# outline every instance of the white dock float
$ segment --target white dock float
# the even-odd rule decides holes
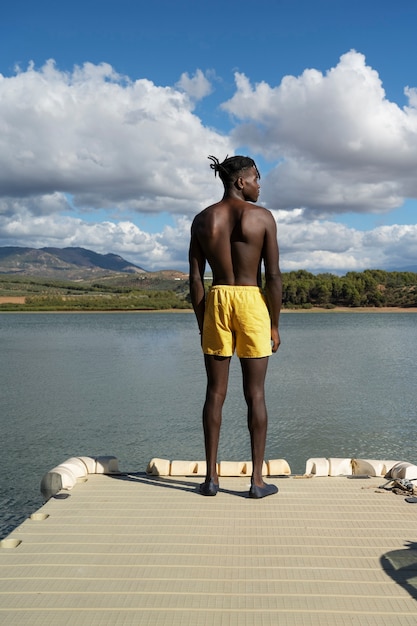
[[[260,500],[248,499],[248,477],[222,477],[217,497],[203,497],[196,492],[201,477],[155,476],[133,473],[117,475],[90,474],[68,491],[59,492],[0,543],[0,624],[7,626],[400,626],[417,625],[417,504],[407,503],[404,497],[379,488],[385,481],[380,477],[365,478],[329,477],[300,478],[294,477],[266,479],[280,486],[279,494]]]

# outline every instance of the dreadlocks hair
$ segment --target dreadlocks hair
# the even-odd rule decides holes
[[[254,160],[252,158],[245,156],[240,156],[226,157],[222,163],[214,156],[207,156],[212,162],[209,167],[214,170],[216,177],[217,173],[224,184],[225,188],[234,183],[237,178],[237,175],[243,170],[255,167],[258,176],[260,179],[260,174]]]

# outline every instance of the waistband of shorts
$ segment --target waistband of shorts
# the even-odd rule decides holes
[[[209,291],[220,291],[241,292],[256,291],[262,293],[262,289],[258,286],[252,285],[224,285],[220,284],[220,285],[209,286]]]

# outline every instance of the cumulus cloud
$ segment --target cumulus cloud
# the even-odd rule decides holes
[[[57,247],[84,247],[103,254],[110,252],[117,254],[149,271],[172,268],[186,270],[185,253],[188,243],[189,231],[185,233],[183,225],[185,218],[181,220],[178,228],[167,227],[160,233],[148,233],[142,230],[135,224],[129,221],[112,222],[106,221],[89,223],[77,217],[63,216],[53,219],[48,216],[32,216],[22,211],[19,215],[5,219],[0,219],[0,246],[16,246],[40,248],[48,246]]]
[[[282,270],[288,271],[307,267],[310,271],[344,273],[348,271],[362,271],[366,269],[399,269],[409,266],[415,266],[417,255],[417,225],[395,225],[378,227],[370,231],[361,231],[336,222],[316,219],[306,220],[301,209],[290,211],[273,211],[278,227],[278,237],[280,244]]]
[[[212,84],[199,68],[191,78],[188,73],[183,73],[181,76],[177,86],[190,96],[194,100],[199,100],[209,95],[212,91]]]
[[[400,180],[387,180],[383,179],[377,180],[372,177],[365,179],[363,174],[359,170],[351,171],[340,166],[331,168],[329,163],[326,167],[321,163],[310,161],[301,156],[297,158],[289,158],[269,172],[262,184],[265,201],[270,206],[291,209],[297,199],[298,205],[306,209],[305,213],[306,218],[324,217],[349,212],[382,214],[401,206],[406,196],[404,182],[402,190]]]
[[[276,208],[304,207],[313,215],[330,215],[347,211],[383,213],[401,205],[405,197],[417,197],[417,180],[414,175],[417,165],[417,97],[414,89],[406,89],[410,105],[402,108],[387,99],[378,73],[366,64],[364,55],[351,50],[340,58],[339,64],[325,74],[313,69],[305,70],[299,77],[285,76],[276,88],[262,82],[253,86],[245,75],[236,73],[236,94],[222,106],[239,122],[231,135],[235,142],[249,146],[252,150],[278,163],[264,183],[265,199]]]
[[[159,87],[147,79],[132,81],[119,75],[107,64],[95,65],[87,63],[70,73],[59,71],[50,60],[39,71],[32,66],[11,77],[0,76],[0,186],[3,197],[36,197],[60,191],[72,194],[74,205],[101,208],[117,206],[144,212],[165,211],[184,213],[195,212],[195,201],[203,202],[212,196],[214,184],[208,176],[205,155],[214,152],[225,153],[234,151],[228,138],[205,127],[192,112],[192,103],[185,92],[169,87]],[[204,77],[198,73],[189,82],[189,87],[194,86],[194,91],[208,89]]]
[[[175,217],[173,226],[166,226],[156,233],[148,233],[130,221],[111,222],[106,220],[101,222],[87,222],[78,217],[49,215],[35,216],[21,210],[18,216],[0,216],[0,245],[15,245],[36,247],[53,246],[61,247],[80,246],[105,254],[110,251],[119,255],[149,271],[171,268],[186,271],[191,218],[184,216]],[[417,257],[417,225],[398,225],[378,227],[371,231],[361,231],[327,220],[307,220],[299,208],[292,211],[272,211],[278,226],[282,271],[288,271],[303,268],[315,272],[334,272],[359,271],[369,268],[391,269],[414,265]]]
[[[370,267],[391,268],[415,264],[417,256],[417,225],[384,226],[368,231],[356,230],[331,219],[346,212],[382,214],[402,205],[404,198],[417,198],[417,88],[407,86],[408,105],[402,108],[387,100],[378,72],[367,65],[363,55],[351,50],[326,74],[310,68],[297,77],[285,76],[277,87],[262,82],[253,86],[244,74],[236,74],[236,94],[222,107],[233,119],[234,128],[228,135],[205,125],[194,112],[195,102],[211,93],[210,73],[198,70],[191,76],[185,72],[175,86],[158,86],[144,78],[134,81],[117,73],[110,65],[87,63],[68,72],[60,71],[51,60],[38,70],[33,64],[9,77],[0,76],[0,245],[42,246],[82,246],[102,253],[113,252],[149,270],[172,268],[186,270],[191,216],[221,195],[221,186],[208,169],[207,154],[232,155],[243,145],[272,165],[262,180],[261,200],[277,218],[283,270],[304,268],[313,271],[349,271]],[[172,225],[161,227],[157,233],[144,231],[139,218],[167,212],[173,216]]]

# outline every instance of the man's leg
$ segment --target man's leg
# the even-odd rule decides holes
[[[231,357],[220,357],[209,355],[204,355],[207,378],[207,384],[206,397],[203,412],[203,423],[205,447],[207,468],[206,481],[200,488],[200,492],[204,495],[216,495],[218,487],[217,460],[217,454],[222,418],[222,409],[226,396],[228,383],[229,369]]]
[[[266,485],[263,480],[262,473],[262,467],[264,459],[268,419],[265,398],[265,380],[268,363],[268,357],[261,358],[244,358],[240,359],[242,369],[244,394],[248,409],[247,418],[251,441],[253,471],[252,475],[250,496],[258,498],[267,496],[277,492],[277,488],[273,485]]]

